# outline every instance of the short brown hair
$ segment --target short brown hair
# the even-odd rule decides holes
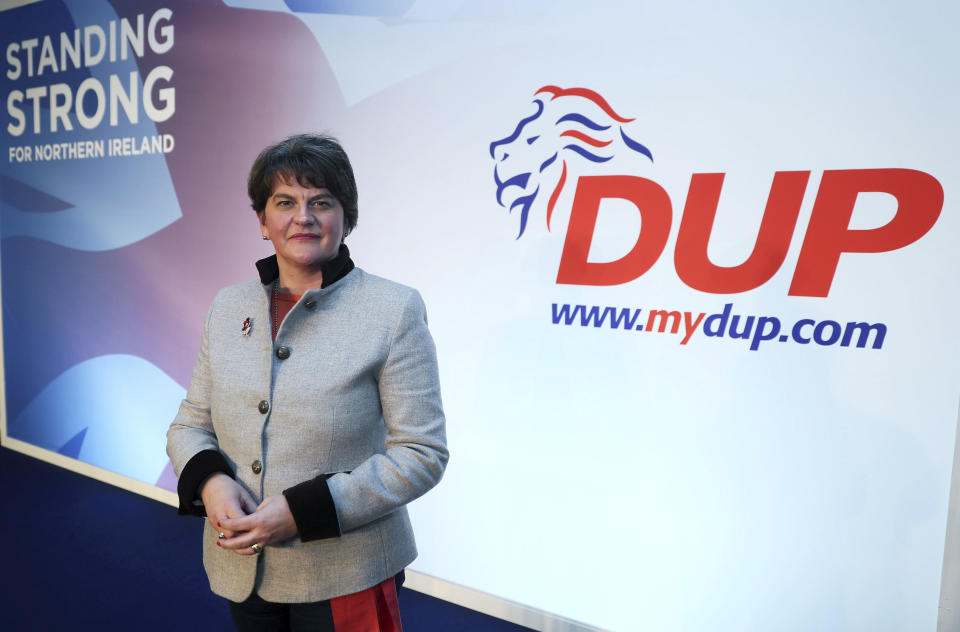
[[[349,234],[357,224],[358,216],[357,200],[358,196],[354,174],[347,154],[336,139],[327,135],[300,134],[290,137],[261,151],[251,169],[248,180],[248,192],[254,211],[262,213],[279,177],[284,180],[294,180],[302,186],[327,189],[340,202],[344,212],[344,235]]]

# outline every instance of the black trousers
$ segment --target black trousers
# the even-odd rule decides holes
[[[277,603],[265,601],[255,593],[243,602],[229,602],[232,618],[238,632],[335,632],[334,621],[329,600],[309,603]]]

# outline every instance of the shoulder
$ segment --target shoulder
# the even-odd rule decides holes
[[[238,308],[251,306],[258,299],[262,300],[264,293],[263,286],[259,280],[251,280],[242,283],[220,289],[214,297],[210,310],[209,318],[214,318],[226,312],[232,312]]]
[[[357,275],[356,284],[358,298],[372,302],[395,305],[401,308],[410,303],[422,303],[419,292],[413,288],[379,276],[368,273],[357,267],[350,275]]]
[[[263,286],[259,280],[250,280],[245,282],[223,288],[218,291],[214,299],[214,304],[221,302],[228,302],[240,300],[248,300],[256,297],[263,293]]]
[[[426,321],[426,310],[420,294],[416,289],[376,275],[370,274],[358,268],[353,271],[350,276],[357,275],[355,282],[356,291],[355,295],[357,303],[369,319],[381,322],[393,332],[403,322]]]

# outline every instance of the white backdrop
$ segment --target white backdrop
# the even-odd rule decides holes
[[[619,630],[796,629],[897,630],[933,628],[936,612],[957,401],[957,345],[950,326],[957,303],[957,215],[951,196],[956,176],[956,75],[945,67],[957,52],[943,28],[952,21],[943,6],[798,6],[581,7],[573,2],[540,15],[522,15],[524,37],[499,41],[491,28],[487,45],[367,99],[353,126],[335,125],[356,156],[363,195],[363,220],[353,239],[359,264],[375,272],[401,278],[424,291],[440,353],[452,459],[444,485],[414,506],[419,539],[427,544],[414,568],[600,627]],[[594,88],[620,113],[633,117],[656,161],[636,173],[660,183],[673,200],[674,219],[666,250],[651,270],[635,281],[610,288],[555,284],[569,202],[559,201],[550,233],[543,229],[543,208],[531,210],[530,229],[515,241],[519,222],[496,204],[488,146],[530,113],[533,91],[546,84]],[[933,174],[947,193],[936,227],[912,245],[888,254],[843,254],[828,298],[791,297],[786,294],[823,169],[911,168]],[[731,296],[704,294],[682,284],[672,264],[672,250],[691,173],[727,173],[709,254],[717,264],[737,265],[752,248],[774,171],[812,170],[794,239],[781,270],[759,289]],[[769,343],[754,352],[741,340],[695,337],[683,347],[675,337],[551,324],[552,303],[718,312],[733,301],[734,313],[884,323],[889,327],[882,349]],[[889,222],[897,206],[887,195],[861,196],[850,227],[871,229]],[[635,211],[612,204],[602,207],[600,225],[612,242],[627,232],[625,253],[639,228]],[[391,130],[389,142],[368,133],[371,128]]]

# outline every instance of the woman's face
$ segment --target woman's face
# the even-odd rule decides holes
[[[293,179],[287,181],[279,178],[264,209],[259,215],[262,235],[273,243],[279,260],[290,266],[304,268],[314,271],[337,255],[344,233],[344,217],[342,205],[326,188],[306,188]]]

